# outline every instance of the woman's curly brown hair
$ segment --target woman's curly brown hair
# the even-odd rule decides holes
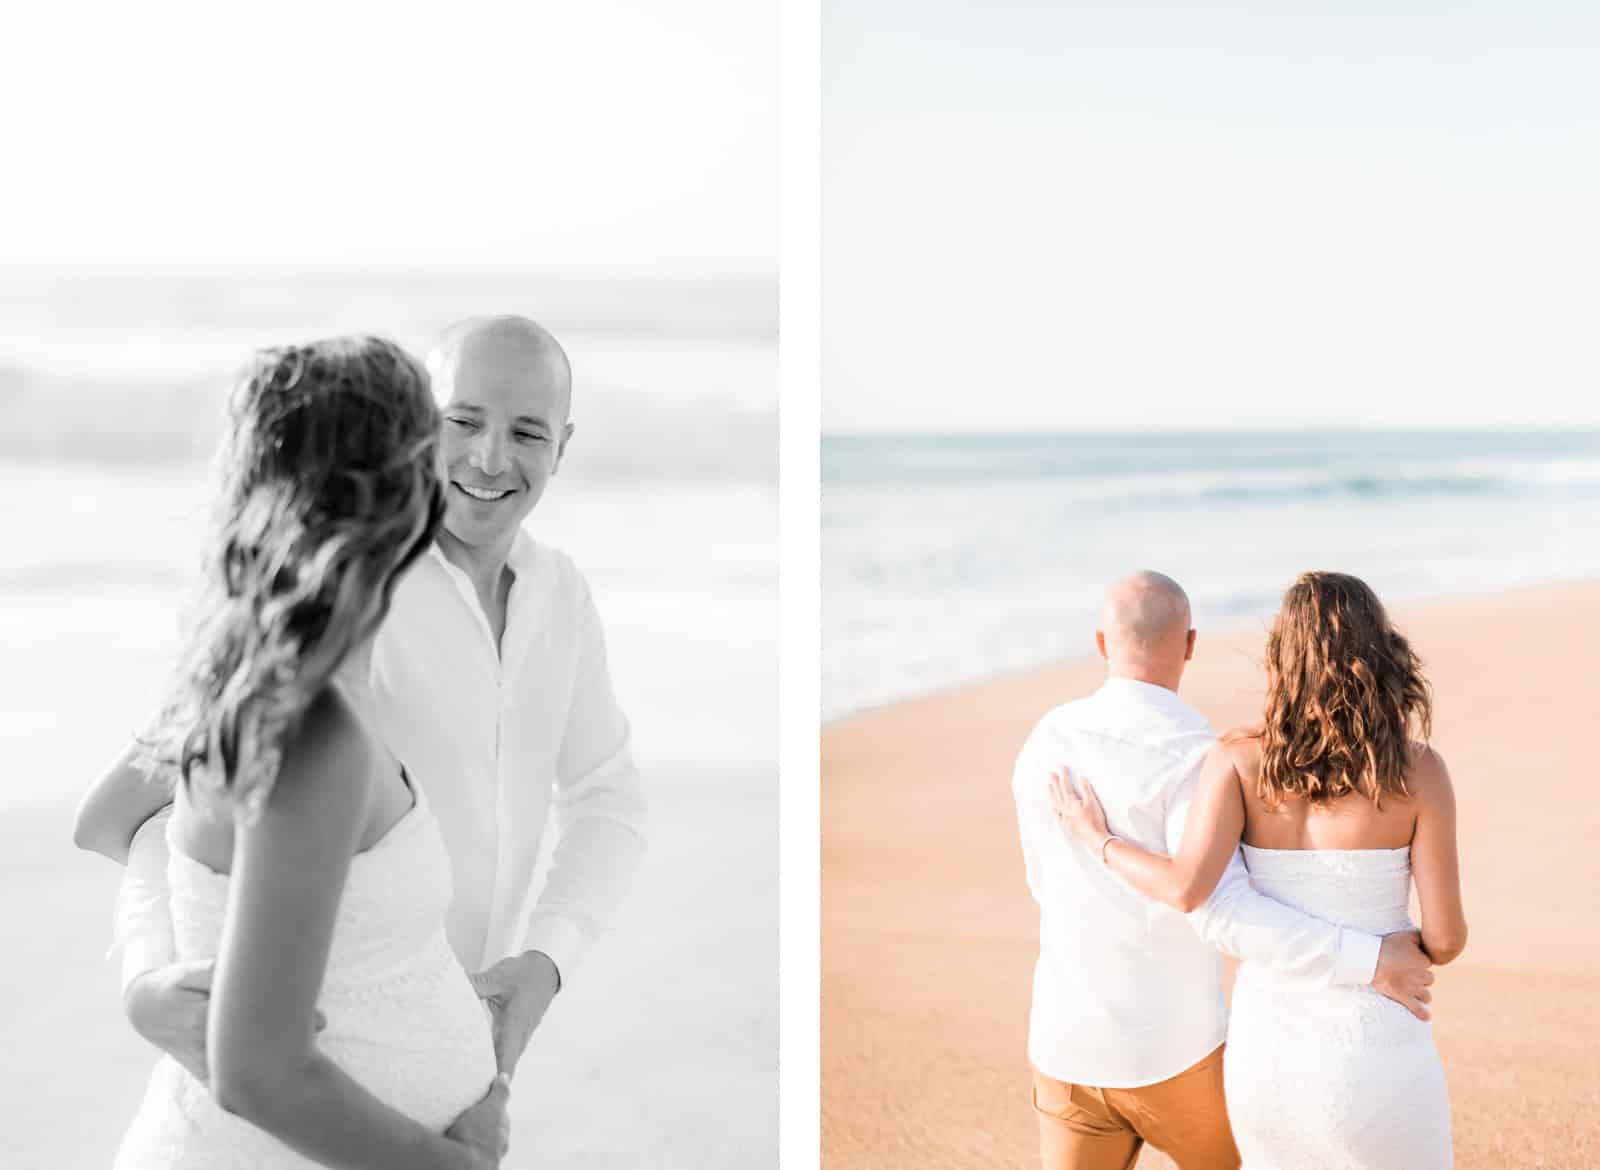
[[[1268,639],[1266,658],[1267,687],[1258,793],[1270,805],[1294,796],[1322,804],[1359,791],[1379,806],[1384,795],[1408,796],[1405,782],[1413,738],[1426,741],[1431,732],[1431,695],[1418,658],[1406,639],[1392,626],[1379,599],[1363,581],[1344,573],[1308,572],[1289,588]]]
[[[425,369],[399,347],[383,339],[355,337],[260,351],[238,381],[229,400],[227,429],[216,460],[217,489],[211,538],[206,544],[198,593],[188,611],[181,660],[159,718],[143,740],[145,765],[189,783],[197,776],[257,814],[275,780],[284,736],[331,678],[349,651],[382,621],[396,577],[429,545],[444,510],[437,460],[438,415]]]

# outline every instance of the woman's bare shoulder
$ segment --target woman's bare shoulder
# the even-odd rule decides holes
[[[1217,738],[1216,750],[1227,754],[1229,761],[1242,777],[1253,777],[1259,770],[1261,755],[1261,738],[1262,729],[1258,726],[1237,726],[1226,731]]]
[[[323,810],[364,808],[370,793],[376,749],[364,724],[350,702],[335,686],[323,687],[285,737],[282,759],[275,791],[291,799],[308,801]]]
[[[1445,759],[1432,744],[1422,743],[1421,739],[1412,739],[1410,746],[1410,766],[1406,772],[1406,785],[1419,787],[1417,790],[1450,786],[1450,768],[1446,767]]]
[[[1415,799],[1424,804],[1436,804],[1440,802],[1453,800],[1453,787],[1448,768],[1441,754],[1429,744],[1414,740],[1410,745],[1410,758],[1407,776],[1407,786]]]

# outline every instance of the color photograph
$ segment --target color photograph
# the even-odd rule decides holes
[[[1587,795],[1600,621],[1600,399],[1584,287],[1600,251],[1593,215],[1600,114],[1579,47],[1600,35],[1593,15],[1557,5],[924,7],[823,3],[821,1140],[824,1166],[1415,1170],[1586,1167],[1600,1161],[1596,812]]]

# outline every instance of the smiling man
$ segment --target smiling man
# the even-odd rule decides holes
[[[505,609],[490,603],[501,583],[515,536],[557,469],[570,437],[571,373],[567,357],[553,336],[535,323],[516,316],[472,319],[448,329],[427,360],[445,421],[440,443],[447,479],[447,518],[439,543],[448,559],[470,575],[482,594],[486,609]]]
[[[567,555],[534,541],[522,526],[560,465],[571,435],[571,371],[566,355],[549,331],[522,317],[473,318],[448,329],[427,360],[443,416],[439,456],[444,466],[446,513],[437,541],[400,583],[373,648],[364,703],[383,741],[425,790],[451,856],[454,896],[445,924],[450,943],[492,1011],[499,1068],[511,1073],[552,999],[615,913],[643,853],[644,800],[630,753],[630,728],[613,695],[601,623],[586,581]],[[163,814],[143,821],[150,811],[94,796],[79,809],[78,843],[129,863],[118,907],[118,941],[124,945],[124,1004],[137,1031],[194,1070],[204,1069],[207,973],[172,961]],[[535,890],[535,868],[548,824],[554,821],[556,835],[546,880]],[[128,793],[128,784],[102,785],[96,791]]]
[[[522,317],[471,318],[448,329],[427,359],[443,418],[440,451],[445,473],[446,514],[435,546],[402,585],[375,647],[371,675],[378,724],[393,752],[412,769],[428,793],[452,855],[456,897],[447,925],[453,946],[500,1017],[497,1041],[502,1069],[510,1072],[552,997],[615,911],[642,854],[643,799],[629,752],[629,727],[612,693],[601,622],[585,579],[566,555],[534,541],[522,526],[557,471],[571,435],[571,368],[564,350],[546,329]],[[542,839],[551,819],[557,832],[551,866],[541,891],[531,885]]]

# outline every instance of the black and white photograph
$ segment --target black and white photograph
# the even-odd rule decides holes
[[[276,1167],[772,1167],[778,1154],[777,4],[706,0],[667,7],[608,2],[558,8],[470,4],[418,14],[372,5],[229,10],[197,4],[29,10],[8,19],[6,186],[0,197],[0,474],[7,541],[0,571],[4,963],[0,1162],[20,1170]]]

